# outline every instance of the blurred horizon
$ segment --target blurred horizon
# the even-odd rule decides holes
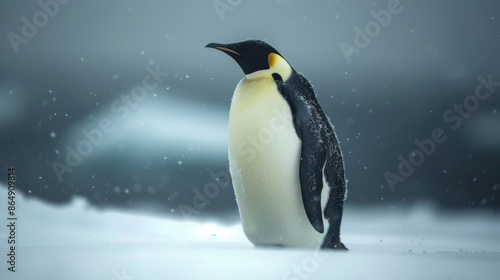
[[[320,1],[314,3],[294,1],[228,1],[224,12],[218,11],[212,2],[185,1],[169,2],[146,0],[63,2],[42,0],[43,3],[58,3],[58,7],[26,42],[14,47],[7,34],[23,35],[24,18],[33,23],[44,19],[33,15],[46,11],[36,2],[1,2],[0,35],[0,126],[0,183],[6,184],[7,167],[15,165],[18,175],[18,189],[28,197],[36,197],[53,205],[67,203],[75,197],[85,198],[95,208],[147,209],[160,215],[180,217],[183,210],[203,219],[233,219],[237,209],[227,167],[227,122],[232,93],[243,73],[230,57],[203,47],[210,42],[228,43],[253,38],[266,41],[278,50],[296,70],[302,73],[311,81],[321,105],[335,127],[346,164],[348,187],[347,207],[408,207],[428,203],[446,211],[485,211],[497,216],[500,209],[500,105],[499,88],[495,84],[500,78],[500,4],[496,1],[400,1],[400,9],[364,47],[347,59],[339,46],[344,43],[356,46],[356,26],[366,32],[366,26],[377,21],[372,14],[388,10],[393,0],[376,0],[364,3]],[[404,177],[398,169],[402,158],[409,163],[417,150],[425,159]],[[209,204],[198,210],[192,200],[201,195]],[[392,185],[386,180],[387,171],[403,180]],[[207,197],[204,190],[208,185],[219,190],[215,197]],[[54,170],[54,161],[68,168],[62,175]],[[145,87],[144,79],[147,75],[152,89],[142,92],[136,87]],[[475,91],[479,85],[488,96],[481,100]],[[434,148],[423,148],[415,143],[428,143],[433,138]],[[437,128],[441,133],[442,143],[435,143]],[[75,166],[68,166],[67,155],[72,154]],[[79,147],[89,155],[76,155]]]

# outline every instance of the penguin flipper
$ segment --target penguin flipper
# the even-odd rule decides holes
[[[326,151],[316,138],[313,132],[314,131],[310,126],[308,121],[306,124],[301,126],[301,138],[302,142],[299,175],[303,205],[308,218],[313,227],[320,233],[324,233],[324,229],[321,200],[321,194],[323,187],[323,168],[326,158]]]

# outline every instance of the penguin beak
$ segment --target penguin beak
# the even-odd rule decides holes
[[[267,64],[267,58],[266,61],[266,65],[264,66],[258,64],[256,59],[251,59],[253,53],[248,51],[248,47],[242,46],[243,42],[238,42],[240,43],[227,44],[211,43],[205,46],[208,48],[213,48],[221,51],[228,55],[237,62],[240,67],[243,71],[245,75],[247,75],[261,69],[265,69],[268,65]]]
[[[230,55],[232,54],[234,55],[241,56],[241,54],[237,52],[232,48],[231,49],[231,45],[225,44],[211,43],[204,46],[207,48],[212,48],[220,50]]]

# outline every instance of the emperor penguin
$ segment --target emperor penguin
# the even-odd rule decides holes
[[[248,40],[230,44],[209,43],[206,47],[220,50],[234,59],[239,65],[245,74],[236,87],[231,103],[229,115],[229,139],[228,150],[230,173],[245,236],[256,246],[304,247],[347,250],[340,238],[340,230],[346,191],[346,183],[342,153],[332,124],[319,104],[312,86],[304,76],[296,71],[275,48],[260,40]]]

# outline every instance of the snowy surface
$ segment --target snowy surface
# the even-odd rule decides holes
[[[19,224],[17,231],[18,244],[16,273],[7,272],[4,239],[0,245],[0,279],[70,279],[135,280],[148,279],[448,279],[452,280],[473,279],[500,279],[500,220],[484,213],[445,215],[437,212],[428,207],[420,207],[409,211],[397,210],[357,209],[347,208],[343,226],[343,241],[351,251],[347,253],[326,253],[313,250],[269,249],[256,249],[245,238],[240,225],[227,226],[205,221],[187,221],[141,215],[120,211],[99,211],[89,207],[84,200],[76,200],[65,206],[52,206],[35,199],[27,199],[18,193],[17,199]],[[6,187],[0,187],[0,222],[4,224],[6,210]],[[5,238],[5,226],[1,226],[0,237]]]

